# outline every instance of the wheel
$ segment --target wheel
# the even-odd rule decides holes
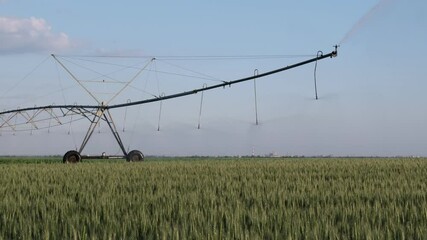
[[[142,161],[144,160],[144,156],[141,151],[135,150],[130,151],[127,155],[126,158],[128,162],[135,162]]]
[[[77,163],[81,161],[81,156],[79,152],[72,150],[70,151],[69,151],[64,155],[63,159],[63,163]]]

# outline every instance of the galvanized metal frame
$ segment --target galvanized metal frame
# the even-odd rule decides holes
[[[43,112],[47,113],[52,117],[48,119],[55,119],[59,125],[63,123],[58,118],[73,115],[80,115],[87,119],[91,122],[78,152],[81,153],[84,149],[91,137],[97,124],[102,120],[106,122],[114,136],[125,157],[128,155],[109,110],[112,109],[144,104],[166,100],[182,97],[195,94],[206,91],[224,87],[252,80],[254,80],[255,96],[256,98],[256,86],[255,80],[284,71],[314,62],[316,63],[315,69],[317,66],[317,61],[327,58],[337,57],[337,50],[338,46],[336,44],[334,51],[324,55],[320,50],[315,57],[308,60],[263,73],[255,72],[252,76],[230,81],[225,81],[219,84],[208,86],[204,84],[201,88],[196,89],[180,93],[168,95],[163,94],[157,97],[133,102],[128,101],[122,104],[108,105],[108,103],[123,91],[131,82],[135,80],[148,65],[148,63],[121,89],[106,103],[102,102],[94,96],[58,58],[52,54],[52,56],[68,73],[99,105],[49,105],[37,107],[37,106],[0,112],[0,128],[7,126],[15,132],[16,126],[11,121],[19,115],[26,119],[26,124],[30,124],[36,129],[38,129],[37,122],[44,120],[36,118]],[[315,81],[315,92],[317,100],[317,84]],[[258,116],[256,116],[256,123],[258,123]],[[58,114],[54,110],[59,110]],[[200,118],[198,127],[200,128]],[[156,60],[153,57],[151,61]],[[202,99],[203,102],[203,94]]]

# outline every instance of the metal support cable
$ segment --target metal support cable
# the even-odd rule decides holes
[[[158,126],[157,131],[160,131],[160,125],[161,117],[162,109],[162,105],[163,101],[160,101],[159,118],[158,116]],[[160,96],[160,97],[164,97],[165,95],[165,93],[162,93]]]
[[[258,115],[257,98],[257,92],[256,83],[256,79],[255,77],[254,79],[254,92],[255,108],[255,115],[256,119],[255,119],[256,121],[255,122],[257,126],[259,123],[258,119]],[[256,77],[258,74],[258,69],[255,69],[254,72],[254,76]]]
[[[228,86],[251,80],[255,78],[260,78],[264,77],[284,71],[288,70],[304,65],[323,59],[328,58],[337,57],[337,49],[328,54],[319,56],[308,60],[291,65],[273,70],[267,72],[261,73],[255,77],[253,76],[241,78],[236,80],[228,81],[223,83],[210,86],[180,93],[168,95],[161,97],[137,101],[127,104],[122,104],[110,105],[106,107],[109,109],[119,108],[127,105],[128,106],[143,104],[171,99],[190,95],[195,94],[201,91],[205,91]]]
[[[76,77],[64,64],[60,61],[59,60],[54,54],[50,55],[61,65],[74,80],[89,94],[98,104],[101,104],[101,102],[86,88]]]
[[[125,110],[123,124],[122,132],[125,132],[125,128],[127,116],[127,111],[128,107],[126,105]],[[132,101],[129,99],[128,98],[127,103],[129,103]]]
[[[201,125],[201,120],[202,110],[204,95],[204,91],[202,91],[201,94],[201,98],[199,112],[198,125],[198,129],[200,129]],[[206,82],[204,85],[203,83],[203,88],[206,88],[207,86]]]
[[[196,71],[183,67],[179,66],[175,64],[170,63],[166,61],[161,61],[161,62],[176,68],[192,73],[197,75],[199,76],[194,76],[181,74],[167,73],[168,74],[180,75],[188,77],[204,79],[206,80],[218,82],[225,82],[222,80],[217,78],[200,72]]]
[[[29,72],[21,79],[15,83],[12,87],[9,88],[0,95],[0,97],[4,97],[7,93],[9,93],[14,89],[17,87],[32,74],[42,65],[49,59],[49,56],[48,56],[45,58],[38,64]]]
[[[114,99],[124,90],[141,74],[150,64],[151,63],[156,59],[154,58],[152,58],[149,62],[134,75],[126,84],[126,85],[121,88],[112,98],[107,101],[106,105],[107,105]]]
[[[50,131],[52,118],[49,118],[48,127],[47,132],[49,135]],[[53,109],[50,109],[45,111],[51,111],[49,112],[51,113],[47,112],[52,116]],[[54,103],[53,104],[54,106]]]
[[[317,57],[301,62],[259,74],[255,76],[246,77],[230,81],[227,81],[223,83],[183,92],[169,95],[153,96],[153,98],[127,103],[111,105],[103,105],[102,108],[107,109],[122,108],[120,107],[139,105],[160,101],[182,97],[194,94],[203,91],[211,90],[224,87],[229,86],[243,82],[264,77],[284,71],[288,70],[317,61],[323,59],[328,58],[332,58],[337,56],[337,46],[335,46],[335,50],[325,55],[321,54],[320,50]],[[101,105],[79,105],[75,104],[73,105],[52,105],[37,107],[32,107],[20,109],[16,109],[4,111],[0,112],[0,116],[1,115],[23,111],[27,111],[37,109],[47,109],[45,108],[54,109],[87,109],[85,110],[94,109],[99,109]],[[315,68],[317,70],[317,64]]]
[[[317,71],[317,67],[318,59],[317,59],[316,59],[315,63],[314,74],[314,81],[315,95],[315,99],[318,100],[317,85],[317,77],[316,75]],[[317,54],[317,58],[318,58],[320,58],[318,57],[323,55],[323,52],[322,51],[318,51]]]

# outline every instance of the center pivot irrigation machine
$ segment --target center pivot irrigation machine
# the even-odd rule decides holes
[[[121,93],[146,68],[148,64],[143,67],[122,87],[107,101],[100,101],[89,89],[85,87],[73,73],[55,54],[51,55],[55,60],[67,73],[74,80],[97,102],[97,105],[80,105],[76,104],[68,105],[48,105],[14,109],[0,112],[0,130],[18,131],[20,125],[30,125],[32,130],[41,129],[39,123],[48,121],[50,125],[61,125],[65,123],[60,118],[78,116],[89,120],[90,124],[79,149],[67,151],[63,157],[63,163],[76,163],[86,158],[123,158],[129,161],[144,161],[144,154],[138,150],[127,151],[123,143],[116,125],[113,120],[110,110],[162,101],[164,100],[178,98],[228,86],[264,77],[315,62],[317,68],[317,61],[328,58],[337,57],[337,44],[333,51],[327,54],[319,51],[316,56],[310,59],[280,68],[262,73],[258,73],[251,76],[229,81],[222,81],[218,84],[208,85],[188,91],[167,95],[163,94],[143,100],[118,104],[110,104],[111,101]],[[123,155],[117,156],[108,156],[104,154],[101,156],[86,156],[81,154],[101,120],[107,124],[119,146]],[[317,95],[316,76],[315,79],[315,91],[317,100]],[[156,60],[153,57],[151,61]]]

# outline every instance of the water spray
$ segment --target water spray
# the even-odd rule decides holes
[[[339,43],[339,45],[341,45],[346,42],[357,33],[360,29],[366,25],[373,16],[377,13],[387,4],[392,0],[381,0],[367,12],[353,25],[351,29],[347,32]]]

